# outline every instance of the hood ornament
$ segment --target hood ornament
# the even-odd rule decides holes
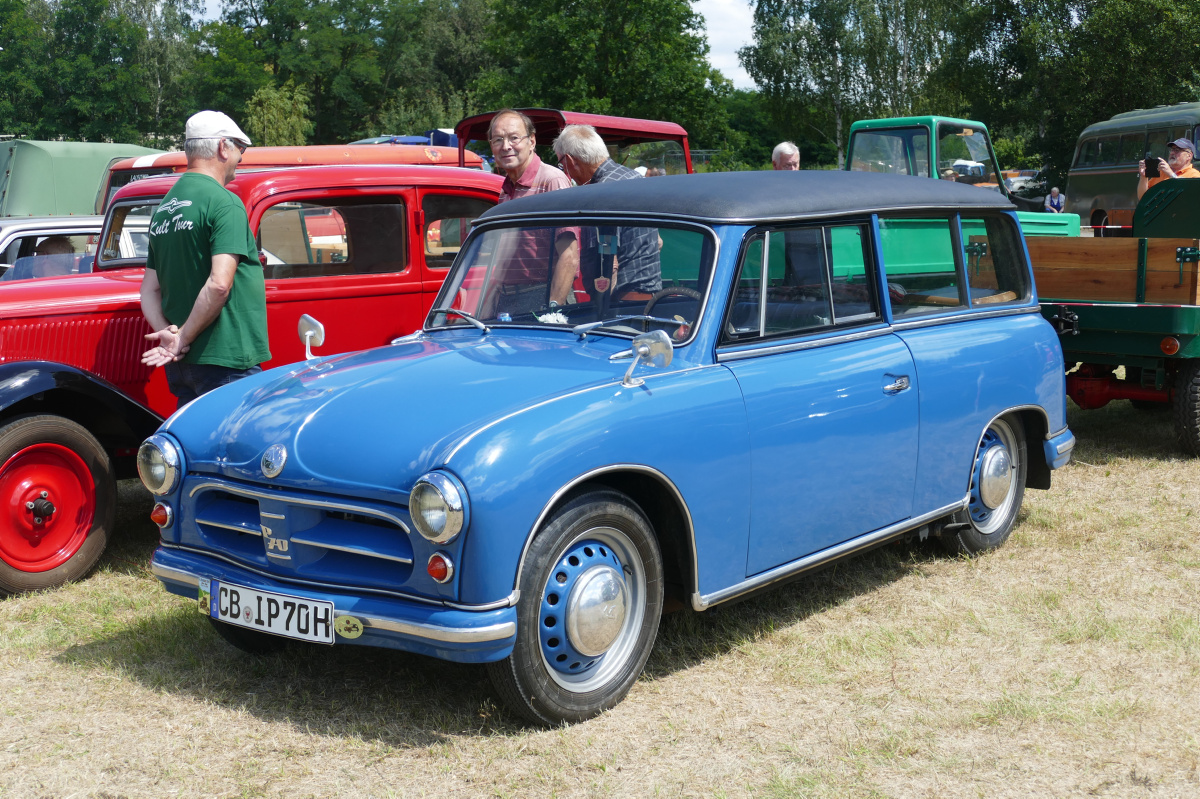
[[[282,444],[274,444],[267,449],[262,456],[260,464],[262,473],[268,478],[276,478],[282,471],[287,459],[287,450]]]

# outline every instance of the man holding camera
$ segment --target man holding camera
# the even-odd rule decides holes
[[[1149,188],[1165,180],[1175,178],[1200,178],[1200,172],[1192,165],[1196,152],[1194,143],[1184,137],[1169,143],[1167,160],[1149,156],[1139,164],[1137,196],[1139,201]]]

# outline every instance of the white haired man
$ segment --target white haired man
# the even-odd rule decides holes
[[[620,301],[647,301],[662,288],[660,256],[661,241],[656,230],[651,228],[619,228],[615,258],[601,255],[595,228],[586,228],[581,243],[580,268],[588,294],[603,296],[611,288],[613,297]],[[622,180],[644,178],[636,171],[613,161],[603,140],[591,125],[567,125],[560,133],[553,145],[555,153],[567,174],[580,186]]]
[[[264,275],[255,241],[243,203],[226,188],[251,140],[225,113],[203,110],[188,119],[185,129],[185,150],[188,166],[151,217],[147,261],[141,288],[141,309],[153,332],[145,337],[156,345],[142,355],[142,362],[153,367],[164,366],[169,388],[181,405],[217,387],[262,370],[260,364],[269,360]]]
[[[778,144],[774,149],[772,155],[772,163],[774,171],[798,171],[800,167],[800,154],[797,146],[792,141],[785,141]]]

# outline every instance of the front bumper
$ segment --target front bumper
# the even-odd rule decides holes
[[[1065,428],[1063,430],[1047,438],[1044,442],[1044,452],[1047,462],[1051,469],[1058,469],[1064,467],[1070,462],[1075,444],[1075,438],[1069,429]]]
[[[320,589],[273,580],[223,561],[180,548],[160,546],[152,557],[151,570],[169,592],[193,600],[198,598],[200,577],[205,577],[261,590],[332,602],[335,617],[352,616],[360,621],[363,629],[361,636],[352,640],[338,636],[335,643],[372,646],[404,650],[452,661],[474,663],[498,661],[511,653],[516,633],[516,609],[512,607],[475,611],[452,608],[410,600],[353,593],[353,589]]]

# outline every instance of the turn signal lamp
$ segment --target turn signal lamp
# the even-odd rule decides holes
[[[454,569],[453,564],[449,557],[440,552],[435,552],[429,559],[427,563],[427,572],[431,578],[440,584],[448,582],[453,576]]]
[[[1167,336],[1163,338],[1160,343],[1160,348],[1163,353],[1168,356],[1175,355],[1180,349],[1180,343],[1176,338]]]
[[[172,523],[173,517],[173,513],[171,507],[167,504],[160,502],[155,504],[150,515],[151,520],[160,528],[166,528]]]

